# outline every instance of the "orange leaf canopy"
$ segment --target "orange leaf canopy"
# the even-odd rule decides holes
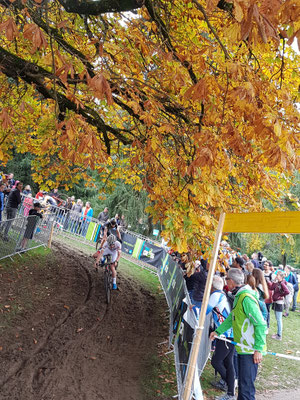
[[[2,103],[0,137],[2,162],[6,162],[14,149],[21,152],[28,151],[35,155],[34,168],[40,172],[33,177],[41,184],[50,186],[53,176],[62,184],[79,181],[87,168],[97,169],[103,179],[123,178],[138,190],[146,188],[151,200],[150,210],[155,220],[161,221],[171,244],[182,250],[210,245],[219,211],[261,211],[263,197],[281,208],[280,197],[289,186],[289,177],[299,166],[299,54],[293,49],[299,39],[299,1],[255,0],[214,1],[174,0],[119,1],[117,6],[100,7],[102,2],[81,2],[73,0],[49,3],[20,1],[0,3],[0,94]],[[131,8],[136,9],[135,13],[123,13]]]

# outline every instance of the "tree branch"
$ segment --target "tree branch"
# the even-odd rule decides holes
[[[203,15],[207,25],[210,30],[219,44],[222,49],[226,59],[230,59],[230,56],[227,50],[217,34],[214,28],[211,24],[205,11],[205,10],[201,4],[196,0],[192,0],[192,1],[201,12]]]
[[[101,0],[95,1],[65,0],[58,0],[60,4],[64,7],[65,11],[70,13],[74,13],[84,15],[99,15],[111,12],[119,12],[132,11],[139,8],[143,7],[143,0]]]
[[[81,107],[61,93],[56,93],[51,89],[47,88],[43,78],[57,79],[57,82],[61,83],[56,76],[54,78],[53,74],[44,69],[13,54],[0,47],[0,70],[7,76],[16,79],[20,78],[27,83],[35,86],[36,90],[46,99],[57,100],[60,112],[63,116],[67,109],[72,111],[79,115],[83,116],[88,123],[103,132],[110,132],[119,140],[124,144],[129,144],[133,141],[129,139],[121,133],[127,130],[121,130],[105,124],[103,120],[96,111],[87,106]]]
[[[158,28],[159,28],[167,47],[169,51],[173,53],[173,56],[176,61],[180,62],[182,66],[186,68],[188,72],[193,83],[195,84],[199,81],[198,80],[192,68],[192,65],[187,61],[183,61],[177,56],[176,51],[173,45],[172,44],[171,39],[169,35],[169,33],[164,23],[160,17],[159,17],[155,11],[153,4],[150,0],[145,0],[145,5],[153,21],[157,24]]]

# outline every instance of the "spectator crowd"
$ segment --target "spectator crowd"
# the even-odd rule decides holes
[[[218,400],[234,400],[236,388],[238,386],[238,400],[255,400],[255,381],[259,364],[266,349],[266,337],[269,332],[273,309],[277,328],[276,332],[271,332],[272,339],[278,341],[283,340],[283,317],[288,318],[290,311],[296,311],[299,287],[297,273],[290,265],[274,267],[272,261],[268,260],[261,252],[253,253],[250,258],[245,254],[241,254],[231,249],[228,241],[222,240],[220,247],[216,269],[212,284],[211,292],[206,313],[212,315],[212,323],[210,337],[213,342],[214,353],[210,361],[216,373],[220,374],[220,379],[212,382],[213,386],[224,391],[225,394],[217,397]],[[200,259],[193,262],[189,253],[180,254],[170,251],[171,255],[182,269],[193,310],[198,317],[202,304],[209,266],[208,260]]]
[[[9,241],[9,231],[13,221],[17,214],[27,217],[31,215],[35,215],[34,209],[41,217],[51,213],[56,214],[56,219],[61,229],[85,237],[87,233],[89,225],[92,220],[94,211],[89,201],[84,202],[80,199],[75,200],[74,196],[68,197],[64,199],[65,195],[60,194],[57,187],[50,192],[40,190],[34,195],[29,184],[24,187],[22,182],[14,179],[14,174],[5,174],[0,171],[0,235],[3,241]],[[125,216],[117,214],[112,218],[110,218],[109,211],[106,206],[103,211],[99,213],[97,219],[103,227],[103,230],[107,228],[110,229],[110,224],[120,227],[120,230],[125,230],[127,227]],[[5,211],[6,221],[1,224]],[[32,239],[32,235],[28,235],[27,240]],[[31,224],[33,231],[35,226]],[[24,245],[28,241],[23,241]]]

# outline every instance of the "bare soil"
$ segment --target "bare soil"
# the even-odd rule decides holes
[[[102,278],[93,270],[91,259],[84,253],[56,244],[52,253],[48,256],[45,265],[38,259],[29,266],[24,265],[17,259],[14,269],[0,268],[0,400],[7,400],[121,400],[133,400],[148,399],[143,390],[141,382],[146,375],[150,356],[157,353],[157,344],[165,340],[168,332],[162,325],[158,311],[158,300],[138,283],[119,273],[118,283],[121,290],[113,293],[111,305],[106,305]]]
[[[264,393],[260,393],[260,394],[256,396],[256,400],[299,400],[300,398],[300,388],[296,389],[279,391],[272,391]]]

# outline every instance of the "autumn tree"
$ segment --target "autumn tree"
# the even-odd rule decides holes
[[[53,177],[67,186],[79,180],[87,167],[97,170],[106,179],[122,178],[138,188],[143,186],[149,193],[153,218],[162,222],[172,243],[180,249],[210,244],[216,220],[221,211],[257,211],[262,209],[262,199],[266,198],[276,207],[284,206],[277,201],[288,186],[289,176],[299,168],[299,114],[297,108],[299,97],[299,56],[292,46],[300,42],[300,0],[207,0],[114,0],[83,1],[75,0],[1,0],[0,32],[1,160],[7,162],[13,147],[19,152],[28,151],[35,155],[35,181],[51,187]]]

